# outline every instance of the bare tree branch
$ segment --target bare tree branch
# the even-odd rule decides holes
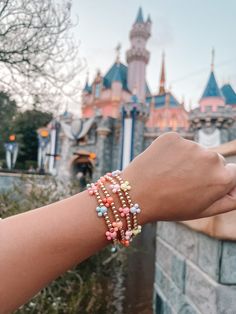
[[[72,29],[76,25],[72,23],[71,14],[71,0],[64,1],[60,4],[54,0],[0,0],[0,74],[0,88],[15,96],[23,103],[30,104],[36,95],[41,103],[45,106],[50,104],[53,109],[68,101],[77,102],[80,90],[79,74],[85,64],[84,60],[79,58],[78,49],[78,45],[75,41],[72,35]]]

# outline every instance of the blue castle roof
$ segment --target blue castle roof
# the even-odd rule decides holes
[[[140,23],[144,23],[143,14],[141,6],[138,11],[137,18],[136,16],[135,24]]]
[[[124,65],[124,64],[116,62],[113,65],[108,71],[104,77],[103,82],[104,87],[107,88],[111,88],[112,83],[113,81],[117,81],[121,82],[123,89],[128,90],[127,81],[127,66]]]
[[[87,80],[83,90],[84,92],[91,93],[92,89],[89,85],[88,82],[88,80]]]
[[[157,109],[165,106],[168,101],[169,108],[170,107],[174,108],[175,107],[179,107],[180,105],[180,104],[177,100],[172,94],[173,93],[168,92],[167,93],[160,95],[151,96],[146,99],[149,104],[150,104],[153,99],[154,101],[154,105]],[[169,96],[169,99],[166,98]]]
[[[225,98],[226,102],[226,104],[233,105],[231,104],[236,104],[236,94],[234,90],[230,84],[226,84],[222,86],[221,90]]]
[[[211,70],[210,76],[204,91],[202,96],[201,99],[211,97],[219,97],[223,98],[223,95],[220,89],[219,88],[215,78],[214,72],[212,71]]]
[[[120,82],[122,84],[122,88],[127,91],[130,92],[128,88],[128,84],[127,80],[128,74],[128,67],[122,63],[118,62],[115,62],[108,71],[105,75],[103,79],[103,85],[106,89],[110,89],[112,85],[113,82],[116,81]],[[92,86],[89,86],[88,82],[87,81],[83,91],[90,93],[92,92]],[[145,85],[146,95],[150,97],[151,93],[148,85],[146,81]]]

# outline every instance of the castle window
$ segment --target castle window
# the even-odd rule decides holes
[[[100,96],[101,88],[100,83],[96,83],[98,84],[95,84],[95,98],[99,98]]]

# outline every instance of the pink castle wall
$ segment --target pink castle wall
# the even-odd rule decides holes
[[[165,128],[169,127],[175,130],[180,127],[187,129],[189,125],[187,112],[181,107],[173,108],[167,107],[159,108],[157,109],[152,107],[150,112],[150,116],[147,122],[147,127],[151,128],[155,128],[157,127],[161,129],[165,129]]]

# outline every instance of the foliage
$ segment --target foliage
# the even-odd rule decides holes
[[[51,107],[60,104],[65,104],[66,99],[74,98],[76,101],[79,91],[79,72],[83,65],[78,55],[78,46],[73,37],[73,29],[74,25],[71,18],[71,0],[42,0],[38,1],[26,0],[0,0],[0,44],[0,89],[6,90],[13,95],[16,95],[22,104],[29,103],[33,104],[36,96],[38,102]]]
[[[13,126],[14,131],[17,137],[17,141],[19,145],[20,150],[19,151],[18,162],[24,162],[28,160],[36,161],[37,159],[38,144],[37,133],[37,129],[41,127],[45,126],[49,123],[52,118],[52,114],[34,109],[32,110],[27,110],[23,112],[18,112],[15,119]]]
[[[54,281],[51,285],[44,289],[27,304],[17,311],[16,314],[26,314],[24,313],[36,314],[40,313],[47,314],[87,314],[95,314],[115,313],[113,295],[114,284],[111,278],[115,274],[114,267],[121,269],[119,258],[110,258],[111,254],[108,248],[98,254],[92,257]],[[37,176],[36,179],[31,179],[21,178],[23,184],[17,184],[13,191],[0,194],[0,216],[5,217],[32,209],[63,198],[74,193],[80,189],[76,182],[66,186],[60,182],[54,180],[50,177],[48,178]],[[122,258],[122,254],[118,255]]]
[[[16,140],[19,145],[20,149],[19,154],[17,161],[18,167],[22,169],[27,169],[27,166],[34,165],[37,160],[38,141],[37,136],[37,129],[41,127],[46,126],[52,119],[52,113],[46,112],[40,110],[36,107],[32,110],[20,111],[15,101],[11,99],[7,93],[1,92],[0,93],[0,159],[5,160],[5,154],[4,145],[9,139],[9,135],[13,133],[16,134]],[[1,165],[5,166],[5,161]]]
[[[1,92],[0,93],[0,122],[1,120],[0,127],[0,159],[4,159],[5,157],[4,144],[8,139],[9,136],[12,131],[12,128],[15,116],[17,112],[17,106],[15,101],[11,99],[7,93]]]

